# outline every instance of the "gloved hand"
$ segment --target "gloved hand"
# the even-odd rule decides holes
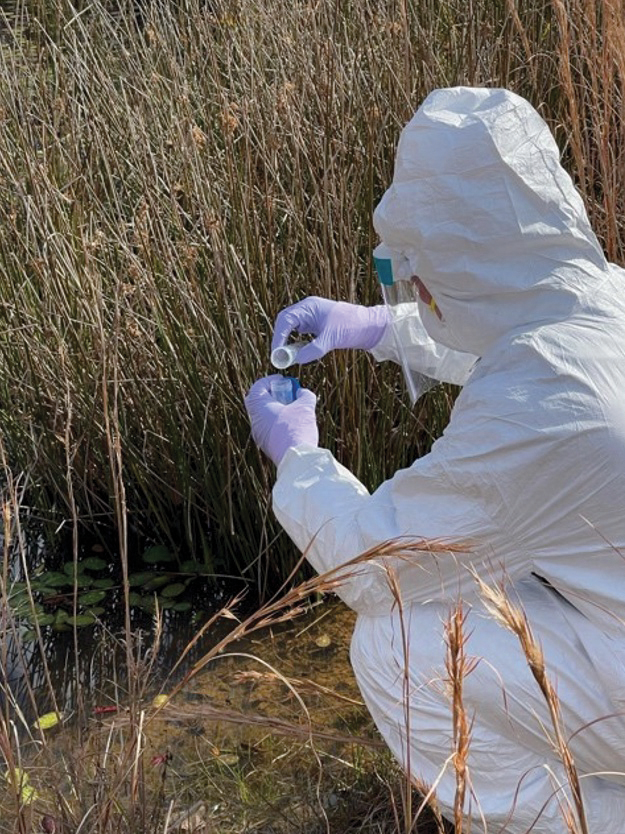
[[[245,398],[245,405],[250,419],[253,439],[277,467],[288,448],[302,444],[318,446],[318,430],[315,413],[316,397],[312,391],[305,389],[298,389],[296,400],[286,405],[280,403],[272,396],[270,388],[271,381],[279,379],[281,375],[272,375],[258,380],[253,384]]]
[[[381,339],[388,321],[388,314],[384,305],[369,307],[343,302],[336,302],[323,298],[312,296],[286,308],[279,313],[276,319],[272,344],[272,351],[287,344],[291,333],[312,334],[315,338],[299,352],[296,361],[302,365],[320,358],[330,351],[339,348],[355,348],[368,350],[374,347]]]

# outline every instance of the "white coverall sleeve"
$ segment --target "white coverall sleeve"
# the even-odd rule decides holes
[[[404,557],[393,556],[379,557],[348,567],[339,573],[344,579],[335,592],[358,613],[378,615],[389,613],[395,602],[388,580],[390,567],[397,580],[403,602],[454,599],[461,593],[464,598],[475,597],[475,583],[468,568],[476,556],[469,547],[458,552],[450,545],[460,543],[469,546],[472,540],[488,540],[492,535],[492,521],[481,509],[475,497],[451,481],[443,464],[433,452],[417,461],[408,469],[401,470],[371,494],[355,476],[335,459],[329,451],[302,445],[288,450],[280,464],[273,492],[273,506],[277,519],[317,572],[322,573],[335,569],[375,547],[402,538],[404,542],[437,540],[451,546],[435,553],[425,549]],[[485,569],[483,555],[479,567]],[[467,568],[458,567],[461,561]]]
[[[418,304],[405,303],[397,306],[394,311],[392,323],[388,326],[381,340],[370,352],[377,361],[391,360],[401,365],[398,347],[398,341],[410,369],[438,381],[461,385],[466,382],[478,358],[474,355],[449,348],[433,340],[427,333],[421,319]]]

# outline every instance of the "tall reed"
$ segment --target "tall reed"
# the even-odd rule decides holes
[[[623,256],[619,220],[623,207],[622,131],[623,25],[616,0],[599,4],[586,0],[486,0],[407,3],[403,0],[305,4],[274,0],[145,2],[139,23],[132,2],[16,2],[0,48],[0,425],[13,470],[32,470],[30,497],[56,530],[76,513],[82,525],[120,527],[114,501],[122,489],[134,529],[179,551],[190,550],[214,572],[242,573],[261,589],[269,576],[287,573],[295,554],[272,520],[269,505],[273,471],[251,442],[241,399],[253,379],[269,371],[268,348],[274,316],[282,306],[310,293],[373,304],[379,299],[371,269],[372,209],[390,181],[398,131],[432,87],[465,83],[507,86],[528,97],[552,124],[611,257]],[[431,394],[415,412],[407,407],[396,368],[373,368],[368,357],[346,352],[301,370],[301,382],[320,393],[321,440],[371,487],[424,451],[444,425],[453,393]]]

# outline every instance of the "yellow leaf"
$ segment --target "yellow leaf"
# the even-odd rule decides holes
[[[19,768],[14,768],[13,771],[6,771],[4,775],[5,780],[12,783],[14,785],[21,787],[29,783],[29,778],[28,774]]]
[[[62,720],[62,714],[55,712],[50,712],[39,717],[34,723],[34,727],[41,730],[47,730],[57,725]]]
[[[169,699],[169,695],[165,694],[159,694],[152,699],[152,704],[155,708],[159,708],[164,706],[168,703]]]
[[[21,799],[24,804],[29,804],[35,801],[39,796],[36,790],[30,785],[23,785],[20,795]]]

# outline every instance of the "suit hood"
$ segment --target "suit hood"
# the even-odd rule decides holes
[[[528,102],[508,90],[461,87],[437,90],[430,94],[400,135],[393,181],[374,212],[374,225],[383,242],[405,258],[437,302],[442,320],[424,306],[422,317],[429,336],[448,347],[480,355],[505,334],[573,316],[606,275],[607,262],[589,222],[581,197],[560,162],[558,148],[545,122]]]

